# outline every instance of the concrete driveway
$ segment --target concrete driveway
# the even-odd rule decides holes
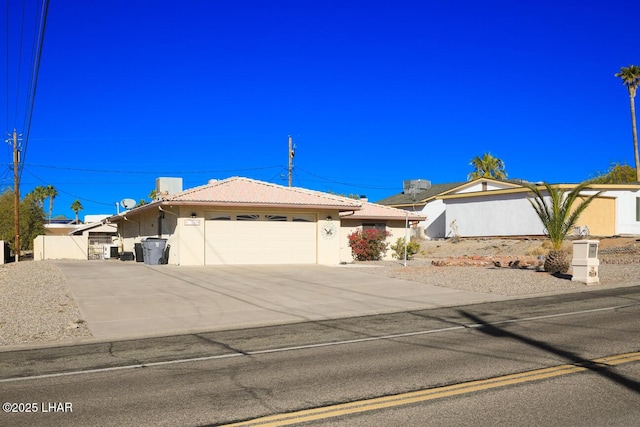
[[[196,266],[148,265],[140,263],[112,261],[54,261],[62,272],[94,337],[108,339],[166,335],[209,330],[218,330],[365,315],[405,310],[441,307],[504,299],[499,296],[462,291],[384,277],[352,270],[348,266],[332,267],[315,265],[237,266]]]

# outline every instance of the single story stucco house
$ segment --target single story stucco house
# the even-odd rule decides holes
[[[461,237],[512,236],[533,236],[544,235],[544,229],[529,200],[533,196],[526,187],[519,186],[512,188],[497,189],[492,191],[453,192],[439,196],[446,208],[446,235],[451,236],[455,234]],[[585,197],[602,191],[579,217],[574,233],[576,235],[606,237],[621,235],[640,235],[640,184],[594,184],[582,193]],[[569,192],[578,185],[574,184],[558,184],[557,187]]]
[[[424,219],[424,216],[359,200],[297,187],[288,187],[241,177],[233,177],[182,191],[180,178],[159,178],[156,183],[157,200],[104,219],[104,224],[117,227],[117,243],[120,252],[135,252],[136,246],[145,238],[163,238],[168,246],[166,263],[177,265],[269,264],[316,264],[333,265],[353,261],[346,236],[358,227],[384,227],[392,235],[386,240],[393,244],[398,237],[404,237],[409,227]],[[392,254],[388,250],[386,258],[391,260]]]
[[[426,180],[414,180],[405,182],[414,182],[427,183],[427,185],[420,185],[413,191],[406,187],[403,192],[378,201],[379,204],[410,211],[425,216],[425,220],[420,222],[418,226],[420,237],[431,239],[448,237],[446,207],[440,196],[448,194],[458,194],[521,187],[517,184],[505,181],[482,178],[468,182],[458,182],[438,184],[433,184]]]
[[[540,236],[544,234],[541,223],[529,201],[532,195],[518,180],[498,180],[487,178],[479,178],[465,183],[435,184],[414,193],[406,191],[397,195],[378,201],[379,204],[415,211],[428,218],[418,224],[425,238],[447,238],[456,235],[462,237],[531,236]],[[640,235],[640,183],[625,184],[595,184],[589,187],[592,191],[585,191],[584,195],[594,194],[598,190],[603,192],[583,213],[579,220],[578,229],[593,236]],[[577,184],[557,184],[563,189],[570,191]]]

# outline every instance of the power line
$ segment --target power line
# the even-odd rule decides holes
[[[37,164],[28,164],[28,166],[41,168],[61,170],[98,173],[107,173],[114,174],[112,173],[125,174],[209,174],[222,173],[239,172],[259,170],[274,169],[276,168],[281,169],[282,165],[232,169],[209,170],[189,171],[157,171],[149,170],[145,171],[135,170],[117,170],[95,169],[80,168],[56,166]]]
[[[33,68],[32,69],[28,96],[26,105],[27,111],[25,114],[25,127],[23,131],[24,137],[24,146],[22,156],[22,166],[20,169],[20,176],[24,166],[24,162],[26,158],[28,144],[35,103],[40,66],[42,56],[47,17],[48,15],[49,0],[43,0],[38,29],[37,30],[36,42],[34,52]]]
[[[16,93],[15,100],[14,123],[13,128],[15,129],[17,126],[17,115],[19,103],[20,81],[21,74],[22,58],[24,38],[24,23],[25,17],[26,1],[23,3],[21,20],[19,41],[18,48],[17,72]]]
[[[6,1],[5,20],[5,37],[6,35],[5,46],[6,51],[5,54],[6,64],[5,68],[6,72],[6,103],[6,130],[10,129],[9,128],[9,68],[9,32],[9,0]]]
[[[389,187],[375,186],[364,184],[353,183],[338,181],[333,179],[320,176],[309,171],[303,169],[297,166],[297,170],[304,172],[310,175],[320,179],[324,181],[336,184],[354,187],[361,188],[369,189],[386,190],[395,190],[397,187]]]
[[[60,189],[56,188],[56,189],[59,193],[64,194],[83,201],[100,205],[111,206],[114,204],[110,203],[101,202],[89,199],[69,193]],[[37,176],[27,170],[26,172],[33,177],[42,183],[48,185],[48,182]]]

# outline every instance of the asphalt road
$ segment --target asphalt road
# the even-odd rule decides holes
[[[313,425],[627,425],[640,418],[640,287],[365,317],[189,335],[0,353],[0,402],[14,403],[0,417],[0,425],[28,426],[147,425],[187,426],[221,424],[274,415],[273,425],[308,420]]]

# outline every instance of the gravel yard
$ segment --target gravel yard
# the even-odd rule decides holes
[[[571,277],[558,277],[531,269],[500,268],[493,266],[435,266],[431,264],[431,260],[410,260],[405,268],[402,262],[391,261],[354,264],[353,268],[368,273],[433,285],[469,291],[510,296],[520,296],[562,292],[574,290],[583,290],[602,289],[620,286],[640,285],[640,263],[602,264],[599,268],[600,284],[588,286],[582,283],[571,281]]]
[[[636,239],[601,241],[600,268],[600,284],[588,286],[578,282],[571,282],[570,276],[558,277],[530,268],[498,268],[491,262],[482,262],[482,266],[433,266],[433,260],[476,263],[480,260],[502,260],[525,259],[537,259],[542,241],[538,240],[465,240],[456,244],[449,241],[437,241],[423,242],[422,254],[409,261],[405,267],[402,261],[365,262],[352,264],[348,267],[369,274],[382,275],[426,284],[477,292],[510,296],[528,296],[561,292],[600,289],[621,286],[640,285],[640,253]],[[0,286],[3,291],[0,295],[0,346],[34,343],[70,342],[83,338],[91,337],[91,332],[82,318],[72,294],[66,284],[64,277],[55,265],[46,261],[21,261],[0,266]]]
[[[0,266],[0,323],[0,345],[9,345],[25,343],[39,343],[74,339],[91,336],[89,329],[82,319],[74,298],[66,284],[64,277],[56,266],[45,261],[22,261],[24,262],[6,264]]]

